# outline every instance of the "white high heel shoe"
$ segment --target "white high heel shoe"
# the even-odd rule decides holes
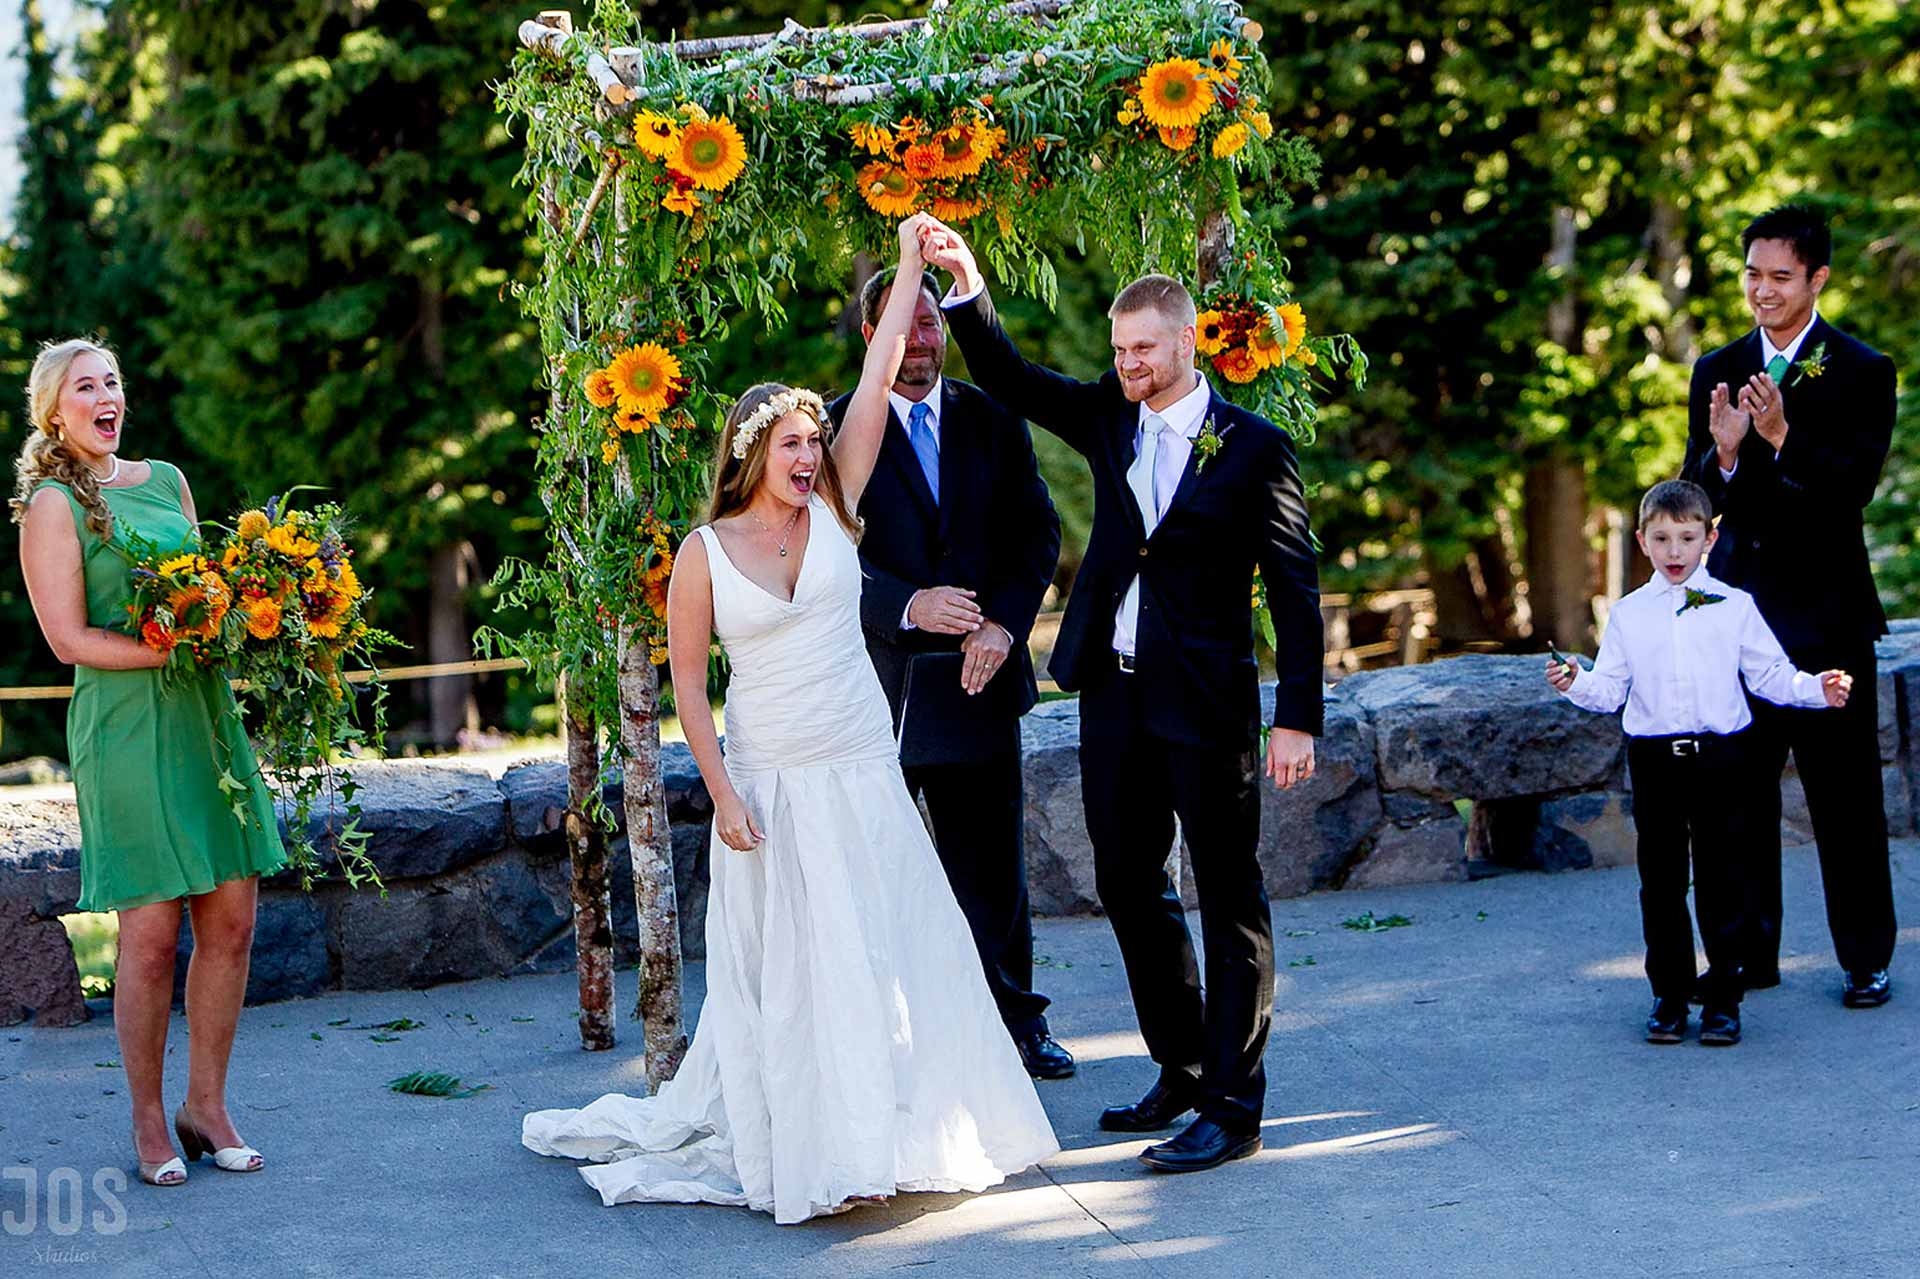
[[[149,1162],[139,1158],[137,1136],[134,1142],[139,1177],[144,1183],[159,1187],[171,1187],[184,1184],[187,1178],[184,1162],[176,1155],[163,1161]]]
[[[217,1148],[189,1121],[184,1106],[175,1113],[174,1126],[188,1162],[197,1161],[202,1154],[211,1154],[217,1167],[224,1171],[243,1173],[259,1172],[264,1166],[264,1159],[260,1152],[248,1146],[237,1146]]]

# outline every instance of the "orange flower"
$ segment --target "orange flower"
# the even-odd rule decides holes
[[[980,146],[975,127],[970,124],[954,124],[934,134],[933,143],[940,150],[941,166],[937,176],[952,177],[966,177],[977,173],[984,165],[990,153]]]
[[[1249,131],[1247,124],[1237,122],[1224,129],[1214,139],[1211,149],[1213,157],[1217,159],[1229,158],[1240,151],[1248,143]]]
[[[1213,357],[1214,367],[1231,382],[1238,384],[1251,383],[1259,374],[1261,369],[1246,347],[1233,347]]]
[[[1290,357],[1305,338],[1307,326],[1303,308],[1298,303],[1289,303],[1279,308],[1278,314],[1286,335],[1286,352]]]
[[[945,176],[946,168],[943,150],[936,142],[927,142],[908,147],[901,158],[902,165],[908,175],[917,180]]]
[[[673,155],[679,146],[679,125],[671,117],[644,110],[635,118],[634,133],[635,142],[643,152],[655,159],[664,160]]]
[[[1229,80],[1238,78],[1243,68],[1240,61],[1235,54],[1233,42],[1226,38],[1218,38],[1210,46],[1208,57],[1208,72],[1213,78]]]
[[[985,211],[986,206],[985,202],[977,199],[965,199],[946,197],[936,197],[932,202],[930,210],[934,216],[944,222],[951,223],[966,221],[978,216]]]
[[[252,541],[264,536],[271,527],[271,523],[263,512],[258,510],[248,510],[238,518],[236,530],[237,536],[244,541]]]
[[[1171,128],[1163,126],[1158,128],[1158,135],[1164,145],[1177,152],[1184,152],[1192,146],[1196,137],[1196,130],[1191,127],[1179,127]]]
[[[850,126],[850,134],[855,145],[874,155],[888,154],[894,146],[894,136],[891,130],[882,125],[855,121]]]
[[[1288,352],[1283,342],[1274,332],[1268,320],[1263,317],[1248,336],[1247,349],[1257,367],[1263,369],[1277,367],[1285,361]]]
[[[919,209],[920,183],[902,168],[883,162],[873,162],[864,167],[856,179],[861,195],[870,208],[884,216],[893,217],[907,217]]]
[[[672,385],[682,374],[678,359],[658,343],[649,342],[628,348],[617,355],[608,368],[621,410],[641,410],[654,419],[667,407]]]
[[[924,123],[916,117],[910,115],[903,118],[894,125],[893,132],[896,143],[902,145],[910,145],[918,141],[925,128]]]
[[[661,207],[690,218],[699,212],[702,207],[700,200],[692,191],[674,190],[661,199]]]
[[[250,601],[244,606],[248,633],[255,639],[263,641],[274,639],[280,632],[283,618],[282,606],[276,598],[262,597]]]
[[[609,370],[600,368],[592,371],[587,375],[584,385],[585,393],[589,401],[594,407],[602,409],[612,407],[618,398]]]
[[[158,622],[150,620],[141,626],[141,639],[149,648],[162,653],[170,652],[176,646],[177,638],[173,632]]]

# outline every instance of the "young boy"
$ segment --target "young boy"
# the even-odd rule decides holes
[[[1754,769],[1746,731],[1752,720],[1740,679],[1754,695],[1785,706],[1837,708],[1846,704],[1852,681],[1842,670],[1813,675],[1795,669],[1747,593],[1711,577],[1703,563],[1716,538],[1708,495],[1697,484],[1676,480],[1655,485],[1641,501],[1637,542],[1654,566],[1653,579],[1615,604],[1593,670],[1550,657],[1545,671],[1550,684],[1578,706],[1607,714],[1626,704],[1623,718],[1636,824],[1646,968],[1655,998],[1645,1037],[1657,1045],[1681,1042],[1688,1017],[1688,997],[1696,981],[1692,923],[1688,914],[1689,854],[1699,928],[1709,962],[1699,1035],[1702,1045],[1731,1046],[1740,1040],[1739,1006],[1743,987],[1734,951],[1742,916],[1737,860],[1753,833],[1745,823],[1749,794],[1767,781]]]

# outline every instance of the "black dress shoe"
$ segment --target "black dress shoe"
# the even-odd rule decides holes
[[[1842,1003],[1849,1008],[1868,1008],[1883,1005],[1890,999],[1891,988],[1889,971],[1883,969],[1877,972],[1865,973],[1848,973]]]
[[[1700,1043],[1705,1046],[1731,1046],[1737,1044],[1741,1037],[1740,1019],[1737,1010],[1709,1007],[1703,1011],[1701,1021]]]
[[[1071,1054],[1046,1031],[1042,1030],[1020,1038],[1016,1041],[1025,1070],[1033,1079],[1054,1080],[1072,1077],[1076,1071],[1076,1063]]]
[[[1136,1103],[1108,1108],[1100,1115],[1099,1125],[1103,1130],[1122,1132],[1149,1132],[1162,1130],[1172,1126],[1181,1116],[1194,1107],[1194,1100],[1190,1092],[1173,1090],[1160,1080]]]
[[[1646,1022],[1646,1039],[1648,1043],[1663,1044],[1675,1044],[1682,1041],[1689,1016],[1686,1001],[1675,998],[1663,998],[1657,1000]]]
[[[1172,1173],[1199,1171],[1252,1155],[1262,1149],[1262,1140],[1257,1127],[1250,1135],[1230,1131],[1205,1118],[1199,1118],[1176,1138],[1149,1147],[1140,1154],[1140,1159],[1156,1171]]]

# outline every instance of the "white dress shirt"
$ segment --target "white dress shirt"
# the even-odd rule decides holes
[[[1754,695],[1784,706],[1815,708],[1827,706],[1818,676],[1796,670],[1747,593],[1713,578],[1702,564],[1683,584],[1673,585],[1660,576],[1621,599],[1614,607],[1593,670],[1580,670],[1564,697],[1585,709],[1609,714],[1624,705],[1623,730],[1631,737],[1737,733],[1752,721],[1740,680],[1743,674]],[[1688,589],[1724,596],[1723,600],[1682,610]]]
[[[1805,339],[1820,317],[1816,306],[1812,311],[1807,322],[1785,348],[1776,348],[1764,327],[1759,330],[1762,347],[1762,370],[1768,366],[1776,355],[1785,356],[1790,370]],[[1723,480],[1730,480],[1737,470],[1738,462],[1737,456],[1734,468],[1719,468]],[[1734,402],[1737,406],[1739,387],[1730,388]],[[1780,451],[1776,448],[1775,455],[1777,460]]]
[[[1128,474],[1129,487],[1141,511],[1146,529],[1150,536],[1171,501],[1190,458],[1194,440],[1200,432],[1212,397],[1210,383],[1195,371],[1196,386],[1164,410],[1155,411],[1141,401],[1135,446],[1135,462]],[[1136,650],[1141,587],[1137,574],[1130,584],[1116,612],[1112,645],[1116,653],[1133,654]],[[1133,474],[1143,464],[1150,418],[1157,417],[1166,424],[1159,428],[1153,477]],[[1158,493],[1159,507],[1155,510],[1148,495]]]

